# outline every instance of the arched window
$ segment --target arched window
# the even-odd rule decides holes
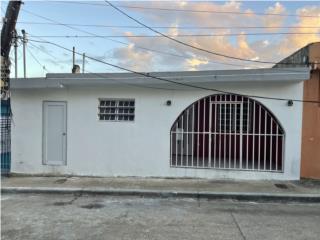
[[[284,142],[285,134],[283,129],[273,114],[260,103],[252,99],[236,95],[220,94],[206,97],[195,102],[182,112],[173,125],[170,132],[171,148],[170,152],[171,158],[171,167],[178,167],[203,168],[245,170],[283,172],[284,148]]]

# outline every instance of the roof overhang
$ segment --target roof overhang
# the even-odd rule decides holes
[[[301,68],[276,68],[254,69],[232,70],[200,71],[163,72],[157,72],[145,73],[157,77],[181,83],[190,84],[199,86],[217,83],[294,83],[310,79],[310,72],[309,68],[303,67]],[[133,73],[80,73],[76,74],[68,73],[56,73],[52,74],[47,74],[45,78],[25,78],[11,79],[11,89],[36,89],[72,87],[86,87],[109,86],[131,86],[129,85],[153,86],[157,85],[164,88],[183,88],[185,87],[174,83],[171,83]]]

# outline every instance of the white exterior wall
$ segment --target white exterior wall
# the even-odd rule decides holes
[[[21,90],[13,90],[12,97],[13,124],[12,129],[12,172],[16,173],[39,174],[64,174],[98,176],[185,177],[247,179],[284,179],[288,180],[299,179],[300,173],[300,161],[302,110],[302,104],[295,102],[292,107],[288,107],[285,101],[256,99],[266,106],[278,119],[285,131],[285,152],[284,173],[203,169],[170,168],[170,128],[181,112],[192,103],[200,98],[214,93],[209,91],[193,90],[158,90],[132,87],[66,88],[59,89]],[[67,166],[50,166],[42,164],[42,105],[45,100],[52,101],[67,101]],[[267,83],[215,84],[211,86],[222,90],[248,94],[298,99],[302,99],[303,82],[299,83]],[[99,121],[97,116],[98,108],[98,98],[135,98],[135,122],[113,122]],[[167,100],[173,101],[171,106],[166,105]]]

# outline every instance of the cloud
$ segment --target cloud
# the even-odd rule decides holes
[[[242,31],[242,34],[237,37],[237,39],[239,51],[240,56],[238,57],[246,57],[244,58],[253,57],[255,55],[255,51],[251,49],[251,48],[247,40],[247,38]]]
[[[297,15],[315,16],[319,16],[318,18],[314,17],[298,17],[298,22],[292,26],[301,28],[291,30],[298,33],[314,32],[314,34],[310,34],[302,35],[304,34],[289,35],[283,38],[279,45],[279,51],[282,55],[286,55],[290,54],[294,51],[310,43],[320,41],[320,6],[308,6],[297,10]],[[301,27],[310,27],[316,27],[311,29]]]
[[[181,11],[175,12],[169,11],[134,9],[124,9],[128,14],[133,16],[149,26],[170,26],[170,29],[156,29],[182,41],[209,51],[223,54],[238,58],[275,62],[279,61],[295,51],[311,42],[320,41],[320,18],[289,17],[281,16],[260,16],[246,4],[240,1],[220,2],[206,2],[174,1],[170,2],[158,1],[150,2],[130,2],[131,5],[160,8],[190,9],[200,11],[212,11],[216,13],[193,12],[195,13]],[[123,34],[128,36],[120,41],[127,42],[129,46],[118,45],[107,54],[101,55],[98,49],[95,57],[101,60],[107,60],[129,69],[146,72],[157,71],[200,70],[269,67],[273,64],[262,64],[233,60],[187,47],[165,38],[140,38],[131,36],[138,35],[156,35],[147,29],[140,29],[135,32],[124,32],[120,29],[115,29],[116,34]],[[293,13],[289,2],[270,2],[262,12],[273,14],[282,14]],[[281,27],[285,25],[303,27],[307,26],[318,27],[317,29],[268,29],[268,30],[244,28],[232,29],[228,28],[224,29],[220,28],[234,26],[236,27],[245,26]],[[246,33],[267,31],[273,33],[281,31],[296,32],[317,32],[316,34],[298,35],[247,36]],[[296,10],[296,14],[305,15],[320,15],[320,6],[306,6],[314,3],[307,2],[304,7]],[[240,34],[236,36],[199,37],[195,36],[185,37],[176,37],[180,34],[228,34],[231,33]],[[90,66],[102,69],[99,64],[89,61]],[[227,12],[245,12],[249,14],[224,14]],[[196,29],[179,28],[184,26],[192,26]],[[134,24],[130,20],[124,18],[130,26]],[[203,29],[203,27],[219,27],[219,28]],[[151,49],[156,52],[150,52],[145,49]],[[94,48],[98,48],[99,44],[95,44]],[[216,63],[221,62],[227,65]],[[70,57],[67,62],[70,63]]]
[[[238,58],[275,62],[279,61],[300,48],[312,42],[320,41],[320,7],[319,3],[310,1],[303,3],[302,1],[298,4],[287,1],[276,2],[272,1],[262,3],[258,1],[254,2],[230,1],[226,2],[218,1],[182,1],[151,1],[137,2],[130,1],[122,4],[127,5],[184,10],[195,10],[200,12],[169,11],[123,8],[124,11],[151,27],[160,26],[171,26],[170,29],[160,28],[156,29],[189,44],[214,52]],[[88,50],[87,55],[131,69],[138,71],[167,71],[190,70],[228,69],[243,68],[268,67],[273,64],[262,64],[233,60],[187,47],[165,38],[147,38],[129,37],[129,35],[155,35],[155,33],[143,28],[136,29],[132,32],[124,32],[122,28],[97,28],[92,31],[97,34],[106,35],[112,33],[116,35],[127,34],[126,38],[119,40],[130,44],[126,46],[107,42],[102,38],[93,38],[84,42],[77,38],[74,43],[79,49]],[[31,42],[27,46],[34,52],[41,62],[54,71],[60,67],[67,72],[71,72],[72,54],[48,45],[36,44],[39,48],[32,48]],[[112,9],[112,15],[102,19],[111,21],[109,25],[137,25],[121,14],[115,16]],[[312,34],[253,36],[247,36],[246,33],[266,32],[270,33],[285,32],[297,33],[316,32]],[[110,71],[105,65],[86,59],[86,69],[101,71]],[[200,37],[193,36],[187,37],[178,37],[179,34],[234,34],[240,34],[236,36]],[[318,18],[268,15],[259,15],[255,11],[273,14],[288,14],[313,15],[319,16]],[[101,24],[100,16],[97,11],[96,18],[91,18],[92,24]],[[270,29],[241,28],[241,26],[250,27],[262,26]],[[277,28],[282,26],[299,27],[294,29],[287,28],[281,29]],[[63,45],[71,47],[71,38]],[[82,58],[77,56],[77,63],[82,65]],[[248,14],[232,14],[227,12],[244,12]],[[203,27],[218,27],[220,28],[203,29]],[[179,27],[193,26],[195,29]],[[235,29],[227,28],[231,26],[240,28]],[[152,49],[156,52],[150,52],[145,49]],[[34,71],[40,68],[35,64]],[[315,28],[301,28],[306,26]],[[304,6],[299,9],[295,6]],[[55,33],[64,34],[64,31]],[[214,13],[208,13],[204,11],[211,11]],[[80,17],[75,20],[81,21]],[[109,49],[105,53],[104,49]],[[226,65],[216,63],[221,62]]]
[[[257,52],[261,59],[268,61],[278,61],[288,56],[294,52],[310,43],[320,41],[320,18],[306,17],[297,17],[295,22],[290,26],[295,27],[300,27],[298,28],[291,29],[287,32],[304,33],[316,32],[313,34],[299,34],[287,35],[281,36],[281,38],[260,40],[250,44],[252,49]],[[305,15],[316,16],[320,14],[320,7],[314,6],[306,6],[300,9],[297,9],[296,14],[301,15]],[[304,27],[315,27],[313,28],[302,28]]]
[[[267,16],[263,16],[262,19],[263,22],[266,27],[271,27],[275,28],[280,27],[283,25],[285,18],[284,16],[269,15]],[[272,6],[268,7],[268,8],[265,12],[265,13],[270,14],[282,14],[286,13],[286,10],[284,6],[278,2],[277,2]],[[274,31],[276,29],[270,29],[270,31]]]
[[[254,65],[247,63],[243,63],[196,50],[179,44],[165,38],[140,38],[128,37],[126,40],[132,44],[131,47],[123,47],[115,49],[113,57],[117,58],[118,63],[124,64],[128,67],[137,65],[136,60],[141,59],[153,60],[146,65],[154,70],[161,69],[170,70],[218,69],[237,68],[242,66],[233,66],[214,63],[221,62],[229,64],[244,65],[251,67]],[[173,27],[166,31],[161,29],[162,32],[171,36],[176,36],[179,34],[223,34],[232,33],[231,29],[204,29],[200,28],[195,30],[185,29],[178,28],[181,26],[193,26],[197,27],[214,26],[245,26],[252,25],[253,18],[261,20],[255,15],[251,9],[242,9],[242,2],[231,1],[225,3],[203,2],[186,2],[181,4],[173,3],[176,5],[169,8],[186,9],[191,9],[199,11],[232,12],[246,11],[251,14],[246,15],[228,14],[210,14],[198,12],[194,13],[186,12],[166,12],[158,11],[157,14],[151,15],[149,11],[141,12],[141,10],[136,11],[143,15],[142,21],[149,25],[154,26],[164,25]],[[195,46],[214,52],[230,55],[235,57],[252,59],[257,57],[257,53],[252,49],[246,36],[243,34],[235,37],[226,36],[204,37],[189,36],[191,37],[176,38]],[[144,48],[153,49],[157,51],[166,52],[175,55],[184,56],[185,58],[156,53],[150,54],[143,50],[139,49],[139,46]],[[168,4],[164,2],[151,2],[146,6],[151,7],[168,8]],[[126,35],[134,35],[127,32]],[[150,66],[151,62],[156,65]],[[126,59],[120,58],[121,57],[126,57]],[[133,60],[127,59],[132,57]]]
[[[178,18],[177,22],[182,22],[186,25],[205,26],[219,26],[246,25],[250,25],[252,17],[253,17],[251,9],[243,9],[241,1],[217,2],[212,2],[189,2],[185,5],[184,9],[191,9],[197,11],[192,13],[178,12],[177,18]],[[249,14],[242,15],[234,14],[228,14],[228,12],[248,12]],[[207,13],[211,11],[212,13]]]
[[[200,65],[204,65],[208,64],[208,60],[204,60],[194,57],[196,58],[186,59],[186,63],[188,70],[192,70],[193,71],[198,70],[198,68]]]
[[[116,58],[119,65],[129,68],[136,71],[140,71],[147,72],[151,70],[153,68],[151,68],[153,60],[153,54],[150,52],[146,52],[134,49],[134,44],[130,44],[129,46],[115,49],[113,53],[113,57]]]

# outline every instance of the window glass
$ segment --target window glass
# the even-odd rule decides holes
[[[133,100],[129,100],[121,99],[123,100],[109,99],[101,99],[99,102],[99,106],[98,108],[99,112],[98,114],[99,120],[106,121],[134,121],[135,105],[135,101]]]

